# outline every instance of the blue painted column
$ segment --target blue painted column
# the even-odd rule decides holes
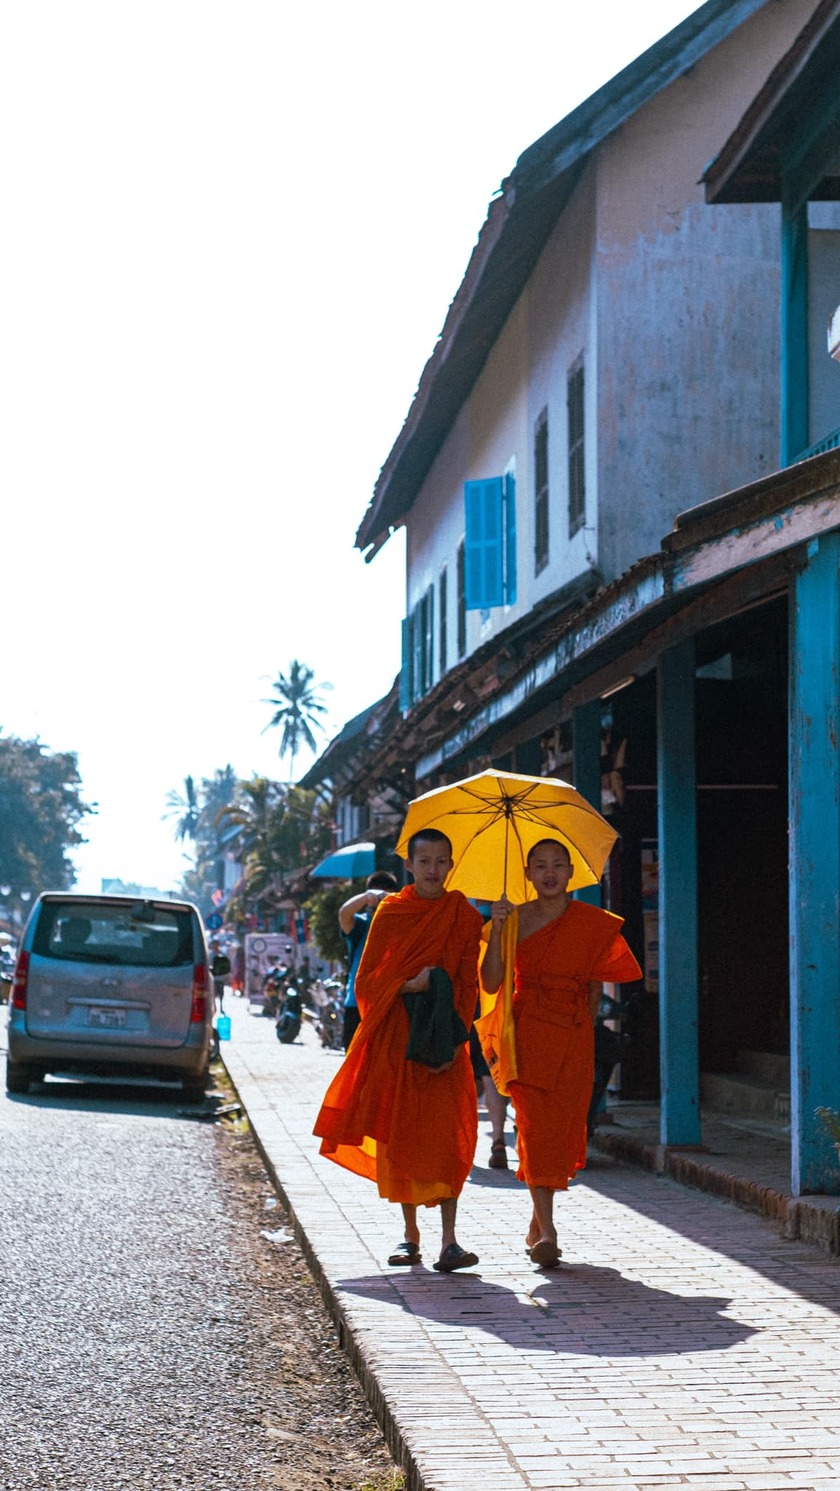
[[[781,466],[788,466],[809,446],[808,283],[808,203],[792,214],[783,206],[782,217],[781,278],[781,399],[780,420]]]
[[[701,1137],[699,1091],[698,1026],[697,863],[695,735],[695,652],[691,638],[660,655],[657,678],[657,743],[659,871],[659,986],[661,1107],[660,1138],[662,1145],[699,1145]]]
[[[601,724],[602,704],[599,698],[574,710],[573,722],[574,786],[590,804],[600,811],[601,799]],[[601,906],[601,885],[582,887],[574,893],[577,899]]]
[[[793,579],[790,600],[790,678],[789,727],[791,1087],[791,1193],[840,1193],[840,1163],[832,1144],[813,1115],[816,1106],[840,1108],[840,767],[837,732],[840,727],[840,536],[835,531],[809,544],[807,564]]]

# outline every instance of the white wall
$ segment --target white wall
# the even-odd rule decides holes
[[[780,213],[776,205],[709,207],[697,180],[814,8],[814,0],[774,0],[698,64],[644,107],[596,151],[413,505],[407,521],[407,611],[413,608],[429,585],[435,586],[435,682],[438,678],[438,579],[442,563],[448,566],[448,667],[456,662],[456,551],[464,532],[464,481],[501,475],[514,463],[517,481],[517,605],[467,616],[468,654],[557,589],[595,566],[608,582],[658,546],[678,512],[778,467],[778,413]],[[585,359],[586,515],[584,530],[568,541],[566,378],[571,365],[582,351]],[[534,577],[534,428],[543,407],[549,411],[549,564]]]
[[[788,0],[766,6],[691,70],[645,106],[600,149],[598,163],[598,216],[600,553],[606,578],[621,575],[641,554],[655,552],[678,512],[779,468],[779,380],[780,210],[775,204],[708,206],[698,180],[706,164],[720,149],[776,63],[813,10],[813,0]]]
[[[598,564],[597,521],[597,336],[597,306],[593,293],[595,256],[596,172],[590,165],[541,256],[525,292],[529,332],[529,364],[523,482],[520,504],[521,526],[527,530],[527,551],[522,557],[522,574],[526,577],[531,606]],[[582,353],[584,361],[586,476],[586,525],[570,539],[568,521],[568,460],[567,379],[570,368]],[[548,409],[549,447],[549,561],[538,577],[534,572],[534,430],[542,408]]]

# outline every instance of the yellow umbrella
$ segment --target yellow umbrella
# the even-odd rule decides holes
[[[410,802],[396,853],[407,858],[409,839],[422,829],[435,828],[446,834],[453,844],[454,868],[447,881],[448,889],[458,889],[473,899],[493,901],[505,893],[514,903],[534,898],[534,892],[524,873],[528,851],[544,837],[563,842],[571,857],[573,871],[569,889],[598,883],[618,834],[572,785],[555,778],[526,776],[489,769],[477,775],[433,790]]]

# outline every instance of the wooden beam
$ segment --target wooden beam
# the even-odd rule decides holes
[[[697,1146],[701,1140],[698,1041],[698,944],[695,728],[695,648],[690,638],[660,656],[657,684],[657,738],[659,873],[659,977],[661,1102],[660,1137],[662,1145]]]
[[[790,876],[791,1119],[792,1193],[840,1193],[840,1170],[833,1147],[813,1113],[817,1106],[840,1108],[840,761],[838,746],[840,727],[840,535],[834,532],[812,543],[807,564],[797,576],[792,587],[790,622],[790,747],[789,756]]]

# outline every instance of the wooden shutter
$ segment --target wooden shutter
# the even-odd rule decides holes
[[[432,688],[434,679],[434,586],[430,584],[423,599],[423,678],[422,689],[423,693],[427,692]]]
[[[414,608],[411,614],[412,654],[412,702],[416,702],[423,694],[423,651],[424,633],[421,601]]]
[[[584,420],[584,371],[583,362],[581,358],[569,372],[567,386],[569,496],[569,535],[570,539],[584,524],[585,516]]]
[[[459,542],[457,553],[456,577],[457,591],[456,599],[457,629],[456,639],[457,647],[457,655],[459,659],[466,655],[467,647],[466,600],[466,579],[465,540]]]
[[[517,591],[516,540],[516,481],[514,473],[507,473],[503,480],[504,553],[503,597],[505,605],[514,605],[516,601]]]
[[[400,711],[403,715],[407,714],[410,708],[412,695],[411,684],[411,632],[410,617],[404,617],[401,624],[401,664],[399,690],[399,705]]]
[[[439,642],[439,668],[441,678],[446,674],[448,666],[448,637],[447,633],[448,613],[448,599],[447,566],[443,565],[439,574],[438,597],[438,619]]]
[[[486,610],[504,603],[504,503],[503,478],[497,477],[478,481],[465,482],[466,547],[465,554],[465,601],[467,610]]]

